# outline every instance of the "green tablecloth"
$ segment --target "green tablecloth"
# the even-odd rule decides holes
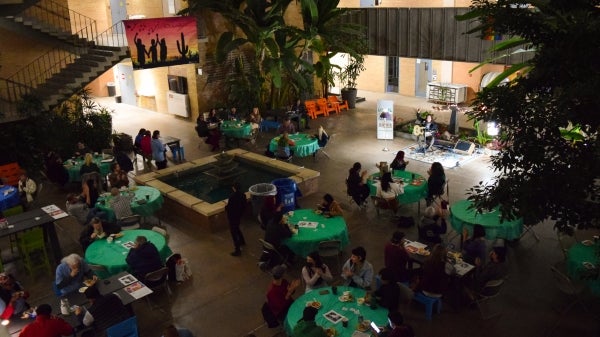
[[[401,178],[405,181],[404,188],[404,193],[397,197],[398,202],[402,204],[407,204],[417,202],[427,196],[427,180],[422,177],[421,175],[407,171],[394,170],[393,175],[394,178]],[[370,195],[376,195],[378,185],[380,181],[372,179],[380,176],[380,173],[375,173],[368,178],[367,183],[370,189]],[[415,175],[415,184],[409,183],[407,182],[412,181],[412,175]],[[420,184],[417,182],[420,181]]]
[[[224,136],[228,137],[237,138],[250,138],[252,130],[252,127],[250,123],[246,123],[238,121],[223,121],[221,124],[220,129]]]
[[[311,135],[302,133],[290,134],[289,138],[295,142],[295,146],[291,146],[290,149],[294,151],[294,156],[301,157],[305,157],[311,155],[319,149],[318,141],[317,138],[313,138]],[[277,144],[280,138],[279,136],[272,139],[269,145],[269,150],[272,152],[276,152],[278,146]]]
[[[600,296],[600,278],[597,273],[597,268],[600,268],[600,259],[596,253],[596,249],[600,249],[600,247],[593,245],[588,246],[581,243],[577,243],[568,250],[567,257],[567,271],[570,276],[575,279],[584,281],[590,288],[593,294]],[[596,268],[596,270],[589,270],[582,264],[585,262],[591,262]]]
[[[76,182],[81,181],[81,177],[80,172],[81,167],[84,162],[84,160],[80,158],[75,158],[77,159],[72,159],[66,160],[63,164],[68,173],[69,177],[69,182]],[[100,170],[100,175],[105,178],[110,172],[110,168],[111,162],[102,162],[102,155],[98,155],[93,157],[93,162],[97,164]]]
[[[153,243],[158,250],[163,262],[173,253],[166,243],[166,238],[159,233],[151,230],[136,229],[123,231],[124,236],[115,240],[109,244],[106,239],[96,240],[88,247],[85,253],[85,261],[91,264],[95,264],[105,266],[109,272],[105,275],[97,275],[101,278],[105,278],[119,273],[123,271],[131,271],[128,266],[125,259],[129,250],[122,245],[128,242],[134,242],[137,236],[145,236],[149,242]]]
[[[376,309],[372,309],[366,305],[358,305],[356,299],[365,295],[365,290],[357,288],[345,287],[338,287],[338,295],[331,294],[331,287],[327,287],[311,291],[299,297],[294,301],[289,310],[284,322],[284,327],[288,336],[292,335],[293,328],[302,317],[302,313],[308,302],[315,300],[319,301],[321,305],[315,320],[318,326],[326,328],[334,327],[337,332],[336,337],[351,337],[358,325],[358,316],[362,315],[365,320],[369,320],[374,322],[379,326],[383,326],[387,325],[387,321],[388,310],[380,306]],[[335,324],[324,317],[324,314],[331,310],[333,310],[344,317],[348,318],[348,327],[343,327],[341,321]],[[341,302],[339,299],[343,292],[348,290],[351,291],[354,298],[353,302]],[[324,289],[330,290],[328,294],[322,295],[318,293]],[[355,309],[358,310],[355,314]]]
[[[291,249],[296,254],[305,257],[310,253],[318,250],[318,246],[321,241],[330,240],[340,240],[342,248],[349,244],[348,230],[344,219],[341,215],[329,218],[323,216],[315,213],[313,209],[299,209],[294,211],[294,215],[287,220],[291,224],[296,224],[300,221],[319,222],[316,228],[310,228],[300,227],[298,233],[286,239],[282,242]]]
[[[500,212],[496,207],[492,212],[477,214],[475,209],[468,209],[472,203],[467,200],[461,200],[451,205],[450,210],[450,219],[452,227],[457,233],[462,233],[462,229],[466,226],[470,236],[473,230],[473,225],[480,224],[485,228],[487,239],[492,240],[499,238],[510,240],[514,240],[520,238],[523,230],[523,222],[521,218],[511,221],[505,220],[500,223]]]
[[[155,211],[159,210],[162,206],[164,200],[159,190],[155,188],[147,186],[137,186],[134,192],[135,196],[131,203],[131,208],[134,214],[137,214],[143,216],[149,216],[153,215]],[[115,221],[115,216],[114,212],[110,206],[110,200],[112,197],[106,194],[99,198],[96,204],[96,208],[106,213],[108,221],[113,222]],[[147,202],[142,204],[138,203],[138,200],[147,200]],[[121,192],[125,194],[129,192]],[[149,196],[148,200],[145,196]]]

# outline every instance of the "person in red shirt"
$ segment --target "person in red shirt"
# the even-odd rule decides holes
[[[278,325],[278,321],[282,321],[285,317],[289,308],[294,300],[292,296],[296,289],[300,284],[300,279],[295,279],[290,284],[283,276],[285,272],[285,266],[279,265],[273,268],[272,273],[273,279],[269,287],[266,295],[267,299],[266,305],[268,309],[268,317],[264,317],[268,324],[269,322],[269,327],[274,327]]]
[[[150,168],[151,168],[152,153],[151,142],[151,132],[150,130],[146,130],[143,136],[140,141],[140,146],[142,154],[145,160],[145,168],[146,166]]]
[[[410,277],[407,267],[409,262],[409,256],[403,245],[403,239],[405,235],[403,232],[395,231],[390,241],[386,245],[384,249],[384,255],[385,267],[391,270],[393,277],[392,281],[399,282],[408,282]]]
[[[18,336],[21,337],[52,337],[71,336],[74,334],[74,330],[71,325],[61,318],[57,317],[51,315],[52,309],[50,305],[46,304],[43,304],[37,307],[36,312],[37,316],[35,321],[25,326]]]

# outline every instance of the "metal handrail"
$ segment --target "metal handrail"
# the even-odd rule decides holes
[[[38,24],[42,24],[52,29],[57,29],[62,33],[73,38],[78,37],[81,39],[90,40],[97,34],[96,21],[93,19],[70,9],[64,5],[48,0],[42,0],[20,13],[24,20],[28,19],[33,20]]]

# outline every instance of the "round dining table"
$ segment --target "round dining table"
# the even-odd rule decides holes
[[[0,187],[0,211],[8,209],[18,205],[20,203],[20,199],[18,191],[18,188],[8,185]]]
[[[84,162],[84,159],[80,157],[69,159],[63,162],[63,167],[67,170],[69,178],[69,182],[77,182],[81,181],[80,170]],[[93,162],[99,167],[101,176],[106,177],[110,172],[110,166],[113,161],[113,158],[104,159],[102,155],[94,155]]]
[[[112,242],[108,242],[106,238],[96,240],[85,250],[85,261],[90,264],[100,265],[106,267],[107,272],[97,272],[99,278],[106,278],[124,271],[131,271],[127,264],[126,259],[128,253],[134,243],[137,236],[145,236],[149,242],[155,245],[163,262],[173,253],[168,245],[165,237],[159,233],[151,230],[139,229],[131,230],[122,231],[123,236],[119,238],[115,238]]]
[[[246,123],[241,121],[232,121],[226,120],[221,123],[220,128],[221,132],[225,137],[234,138],[250,138],[252,131],[252,127],[250,123]]]
[[[481,224],[485,229],[486,235],[486,239],[491,240],[498,238],[509,240],[519,239],[523,231],[523,222],[522,218],[501,221],[500,212],[498,208],[494,208],[491,212],[477,213],[475,209],[470,209],[472,202],[468,200],[461,200],[454,203],[450,207],[450,220],[452,228],[458,233],[462,233],[463,227],[467,228],[469,235],[472,235],[474,224]]]
[[[600,250],[600,243],[595,243],[590,240],[586,240],[575,244],[567,251],[567,273],[573,278],[586,283],[590,288],[593,294],[600,297],[600,277],[598,269],[600,268],[600,257],[596,254],[597,250]]]
[[[333,327],[336,331],[335,337],[351,337],[358,327],[358,316],[363,316],[364,320],[368,320],[373,322],[379,327],[387,325],[387,321],[388,310],[380,306],[372,308],[365,304],[358,305],[357,299],[364,297],[366,293],[364,289],[341,286],[337,286],[337,294],[333,294],[331,287],[321,288],[313,290],[299,297],[294,301],[289,309],[284,322],[285,331],[288,336],[292,336],[293,329],[301,318],[305,307],[315,301],[320,302],[321,306],[315,319],[316,324],[326,329]],[[353,299],[345,302],[341,301],[341,297],[344,291],[350,291],[352,295]],[[341,321],[337,321],[335,318],[340,316],[346,317],[348,321],[347,327],[344,327]],[[326,318],[327,315],[330,319]]]
[[[301,133],[297,133],[288,135],[291,140],[294,141],[295,145],[290,147],[296,157],[304,157],[309,156],[316,152],[320,148],[318,144],[318,139],[309,134]],[[281,136],[277,136],[270,141],[269,146],[269,151],[276,152],[278,146],[278,142]]]
[[[393,178],[396,182],[401,179],[403,181],[404,193],[397,196],[397,199],[400,204],[408,204],[418,202],[427,196],[427,180],[421,175],[409,171],[393,170]],[[380,183],[380,172],[368,176],[370,177],[366,180],[370,190],[370,195],[375,196],[377,192],[377,189]]]
[[[292,235],[291,237],[281,241],[296,254],[305,258],[310,253],[318,250],[320,241],[335,240],[340,240],[342,250],[349,244],[349,239],[347,226],[343,217],[339,216],[327,217],[321,214],[317,214],[314,209],[299,209],[292,211],[293,215],[289,216],[288,223],[292,225],[299,225],[298,233]]]
[[[131,202],[131,209],[133,213],[143,216],[151,216],[163,206],[164,199],[159,190],[155,188],[147,186],[136,186],[135,188],[129,189],[122,189],[120,193],[125,194],[133,192],[135,195]],[[99,197],[95,207],[97,209],[106,213],[106,217],[109,222],[113,222],[116,220],[114,212],[109,204],[112,197],[109,193],[104,193]]]

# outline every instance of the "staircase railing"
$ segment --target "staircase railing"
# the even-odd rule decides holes
[[[15,103],[19,101],[23,95],[29,94],[40,85],[44,83],[68,65],[73,63],[80,57],[88,52],[88,47],[76,45],[65,48],[56,48],[39,57],[29,64],[22,68],[6,79],[0,79],[0,99],[8,102]],[[99,46],[122,47],[128,46],[126,36],[124,33],[124,25],[121,21],[112,26],[105,31],[89,39]]]
[[[92,40],[97,34],[97,28],[95,20],[82,14],[72,10],[61,4],[48,0],[42,0],[20,13],[24,20],[32,20],[47,27],[58,30],[62,33],[74,39],[74,42],[78,42],[79,39]]]

